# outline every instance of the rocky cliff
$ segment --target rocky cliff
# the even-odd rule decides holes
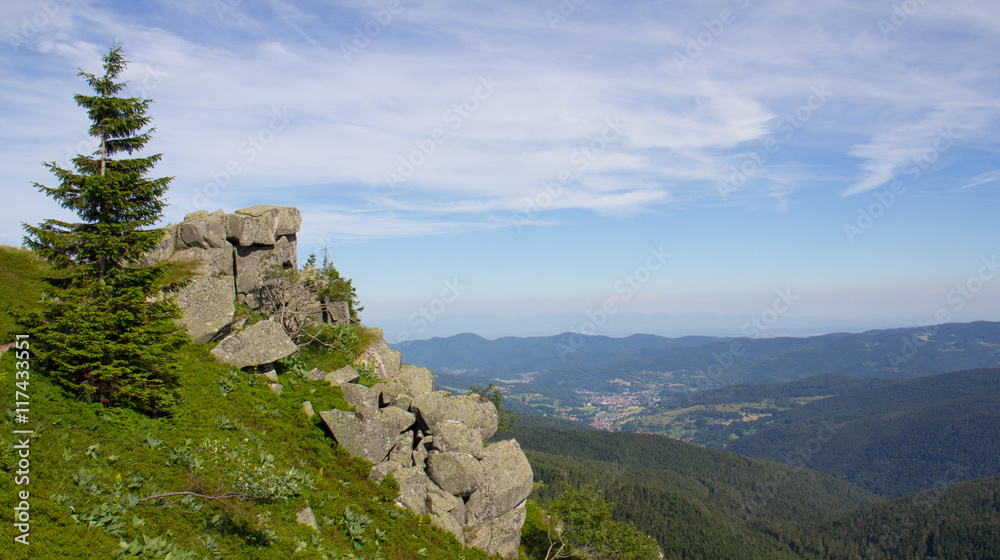
[[[433,524],[452,533],[464,545],[515,559],[525,516],[525,500],[532,490],[533,472],[516,440],[484,444],[497,431],[498,413],[492,402],[477,395],[457,395],[435,390],[432,371],[402,363],[400,352],[389,349],[379,329],[375,340],[359,359],[372,368],[379,382],[370,387],[357,383],[359,376],[350,366],[332,373],[314,369],[308,376],[315,381],[339,386],[354,411],[331,410],[318,412],[334,441],[352,454],[372,462],[371,479],[380,482],[391,475],[401,486],[396,505],[430,517]],[[187,215],[181,224],[168,226],[162,242],[145,257],[145,263],[176,261],[195,263],[195,276],[186,287],[173,295],[182,311],[181,325],[197,343],[221,339],[211,352],[221,361],[242,368],[250,367],[266,376],[272,390],[280,395],[283,389],[271,363],[298,351],[280,323],[268,319],[232,333],[236,304],[258,309],[257,293],[268,280],[269,269],[296,269],[296,236],[302,220],[299,211],[294,207],[254,206],[231,214],[198,212]],[[346,304],[340,312],[320,312],[320,302],[316,302],[315,320],[348,320]],[[302,411],[309,416],[316,414],[310,402],[302,402]]]

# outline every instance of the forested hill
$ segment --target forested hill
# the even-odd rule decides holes
[[[861,390],[820,400],[776,414],[773,418],[746,424],[743,435],[727,444],[726,449],[743,455],[786,462],[796,462],[853,483],[885,497],[896,497],[930,488],[949,470],[960,470],[961,480],[1000,475],[1000,367],[948,373],[901,381],[873,390]]]
[[[532,384],[574,390],[604,391],[614,379],[643,381],[649,372],[672,373],[674,381],[692,386],[714,363],[721,371],[710,382],[714,386],[753,382],[788,381],[825,373],[835,372],[861,378],[916,377],[957,370],[1000,365],[1000,323],[980,321],[966,324],[954,323],[922,328],[905,328],[852,333],[840,333],[804,338],[783,337],[766,339],[699,337],[668,338],[650,335],[635,335],[621,339],[568,333],[549,337],[517,338],[508,337],[491,341],[469,334],[406,343],[398,345],[415,364],[440,372],[472,374],[495,379],[530,377]]]
[[[780,535],[798,534],[797,523],[823,523],[878,503],[880,499],[861,489],[816,472],[700,447],[663,436],[521,427],[511,433],[522,445],[542,486],[534,494],[543,501],[558,492],[562,481],[572,485],[595,484],[615,505],[615,513],[656,538],[668,558],[718,558],[765,559],[798,557]]]

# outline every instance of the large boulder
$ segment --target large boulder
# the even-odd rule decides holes
[[[477,547],[491,554],[497,554],[504,558],[513,559],[518,557],[518,547],[521,537],[521,532],[526,516],[526,502],[521,502],[512,510],[496,518],[466,527],[466,546]]]
[[[458,421],[478,433],[482,439],[488,439],[496,432],[498,424],[498,416],[495,406],[492,402],[474,394],[468,395],[452,395],[444,390],[414,396],[411,406],[411,410],[415,410],[430,432],[434,433],[437,425],[442,422],[450,420]]]
[[[168,225],[165,229],[163,236],[155,246],[138,259],[138,264],[143,267],[150,266],[166,261],[172,256],[175,250],[175,236],[177,229],[177,225]]]
[[[359,384],[351,383],[345,383],[340,386],[345,400],[359,412],[367,416],[372,416],[378,414],[380,393],[376,390]]]
[[[235,313],[235,291],[232,277],[196,276],[173,296],[183,316],[177,321],[180,327],[187,331],[195,342],[202,343],[210,341],[229,327]]]
[[[415,415],[409,412],[396,407],[388,407],[380,410],[379,413],[384,421],[393,425],[398,434],[406,431],[415,425]]]
[[[396,502],[418,515],[423,515],[427,513],[427,490],[430,480],[422,469],[417,467],[399,469],[392,473],[399,486],[399,493]]]
[[[533,488],[533,475],[531,466],[516,440],[508,440],[493,444],[486,448],[481,464],[484,470],[483,478],[477,489],[469,498],[467,505],[467,513],[470,525],[496,518],[510,511],[527,498]]]
[[[211,214],[201,210],[187,215],[182,223],[178,227],[175,239],[176,249],[181,250],[191,248],[207,249],[212,248],[226,248],[230,247],[227,236],[225,216],[221,209]]]
[[[419,367],[408,364],[401,364],[400,370],[395,378],[407,388],[405,392],[411,396],[415,396],[432,392],[434,389],[435,376],[427,367]]]
[[[478,458],[482,458],[484,453],[484,446],[480,435],[461,422],[453,420],[445,420],[436,424],[435,428],[433,445],[438,451],[466,453]]]
[[[336,410],[332,410],[318,413],[332,433],[338,444],[345,448],[351,455],[361,457],[375,464],[380,463],[387,457],[397,438],[398,432],[394,431],[393,426],[383,421],[377,416],[366,416],[362,413]]]
[[[427,455],[427,473],[437,485],[454,496],[470,496],[477,490],[484,476],[484,467],[474,456],[465,453],[445,452],[434,450]]]
[[[265,320],[253,325],[240,332],[231,334],[221,341],[211,352],[219,361],[233,365],[240,368],[262,364],[267,364],[288,356],[297,351],[297,346],[287,335],[281,325],[273,321]]]

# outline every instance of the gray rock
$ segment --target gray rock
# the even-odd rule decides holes
[[[471,454],[477,458],[483,458],[484,446],[479,434],[460,422],[453,420],[446,420],[436,424],[435,429],[434,447],[443,452],[455,452]]]
[[[317,380],[323,380],[327,374],[321,369],[317,367],[307,373],[308,379],[316,381]]]
[[[318,525],[314,514],[311,507],[307,506],[296,513],[296,519],[297,523],[307,526],[318,532]]]
[[[324,379],[332,385],[341,385],[347,383],[356,383],[360,378],[360,374],[349,365],[325,375]]]
[[[388,460],[373,466],[368,477],[375,482],[380,483],[390,474],[392,474],[405,467],[399,463],[399,462]]]
[[[518,558],[518,547],[521,537],[521,532],[526,516],[526,504],[522,502],[510,511],[498,517],[482,523],[467,527],[465,533],[469,536],[466,540],[466,546],[479,548],[490,554],[497,554],[504,558],[513,559]]]
[[[427,488],[431,481],[420,467],[411,467],[398,470],[392,474],[399,485],[399,494],[397,498],[397,504],[407,508],[417,515],[423,515],[427,513]]]
[[[227,247],[202,249],[196,248],[179,250],[173,253],[168,260],[172,262],[189,262],[196,263],[195,273],[200,275],[211,276],[221,275],[228,276],[231,283],[233,282],[234,268],[234,255],[232,247],[227,245]]]
[[[175,242],[177,249],[196,248],[206,249],[213,248],[225,248],[230,246],[227,240],[226,224],[222,214],[209,214],[203,210],[204,214],[196,213],[189,214],[178,227]]]
[[[408,432],[409,429],[414,426],[416,419],[415,415],[396,407],[388,407],[380,410],[380,414],[383,420],[393,426],[397,433]]]
[[[272,392],[273,392],[280,396],[282,394],[283,390],[283,385],[282,385],[278,383],[268,383],[268,386]]]
[[[138,259],[139,266],[149,266],[167,261],[173,254],[175,250],[175,243],[174,239],[177,229],[177,225],[169,225],[165,228],[164,235],[155,246]]]
[[[392,401],[391,406],[407,411],[411,410],[412,401],[412,397],[408,395],[404,394],[400,394]]]
[[[413,435],[412,431],[399,434],[393,447],[389,454],[389,460],[397,463],[403,467],[412,467]]]
[[[257,205],[237,210],[236,213],[253,217],[268,219],[274,223],[274,227],[275,235],[288,235],[298,233],[302,219],[301,214],[297,208],[286,206],[262,205]]]
[[[315,414],[311,401],[303,401],[301,407],[302,411],[305,413],[308,418],[312,418]]]
[[[218,344],[211,352],[219,361],[239,367],[245,367],[262,364],[267,364],[288,356],[296,352],[297,348],[285,333],[284,329],[277,323],[265,319],[253,325],[240,332],[229,335]]]
[[[235,311],[235,293],[232,278],[204,276],[196,276],[183,288],[174,295],[174,299],[181,311],[182,316],[177,322],[191,337],[195,342],[202,343],[209,341],[228,329]]]
[[[332,410],[319,413],[322,420],[326,423],[338,444],[345,448],[351,455],[361,457],[375,464],[382,462],[387,456],[394,444],[397,434],[393,432],[393,427],[377,417],[367,417],[358,412]]]
[[[359,384],[351,383],[345,383],[340,385],[345,400],[359,412],[367,416],[375,416],[378,412],[378,408],[380,393],[373,389]]]
[[[397,350],[390,349],[385,341],[382,329],[374,329],[376,336],[375,341],[366,348],[362,354],[361,359],[364,363],[373,364],[376,377],[381,380],[388,381],[397,377],[399,373],[401,365],[401,353]]]
[[[477,395],[452,395],[445,391],[438,391],[431,393],[414,396],[410,409],[418,412],[418,417],[431,432],[435,432],[435,425],[448,420],[453,420],[464,424],[479,434],[482,439],[489,439],[497,430],[498,417],[496,409],[492,402],[481,398]]]
[[[426,463],[428,476],[440,487],[452,495],[465,497],[473,494],[479,487],[484,475],[484,468],[476,458],[469,454],[432,450],[428,455]]]
[[[431,483],[428,487],[427,500],[427,508],[432,524],[453,534],[464,547],[463,525],[465,516],[464,503],[462,499],[451,495],[435,485]]]
[[[434,375],[428,368],[415,366],[408,364],[401,364],[400,370],[396,377],[407,389],[404,393],[414,396],[433,392],[435,379]]]
[[[426,462],[428,455],[428,449],[421,439],[415,446],[411,456],[413,465],[423,470],[426,469]]]
[[[508,440],[487,446],[481,464],[484,470],[483,478],[478,488],[469,498],[467,505],[467,513],[470,524],[474,522],[483,522],[500,516],[512,510],[530,494],[533,486],[533,474],[529,463],[516,440]]]
[[[236,247],[235,256],[236,291],[241,294],[251,294],[260,288],[267,277],[274,272],[293,267],[294,263],[288,260],[282,260],[283,256],[280,252],[275,250],[273,245],[258,245],[240,246]]]

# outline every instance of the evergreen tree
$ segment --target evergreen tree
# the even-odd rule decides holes
[[[164,273],[162,266],[139,267],[135,263],[165,235],[163,229],[150,229],[160,219],[165,203],[163,198],[171,178],[145,178],[162,156],[114,159],[115,154],[134,154],[150,140],[153,128],[146,128],[152,119],[146,115],[151,99],[118,97],[127,83],[116,81],[127,65],[121,44],[116,42],[103,58],[104,75],[79,72],[96,94],[73,96],[78,105],[85,108],[92,122],[88,133],[101,141],[99,149],[91,156],[79,155],[72,159],[72,171],[51,163],[42,164],[56,175],[60,185],[51,188],[35,183],[37,188],[80,217],[79,224],[50,219],[37,226],[25,225],[25,244],[62,271],[62,278],[53,280],[45,311],[31,320],[33,334],[47,372],[62,385],[88,399],[110,405],[129,406],[148,413],[165,411],[171,406],[177,378],[176,348],[185,341],[171,320],[180,314],[173,301],[150,297],[160,291]]]

